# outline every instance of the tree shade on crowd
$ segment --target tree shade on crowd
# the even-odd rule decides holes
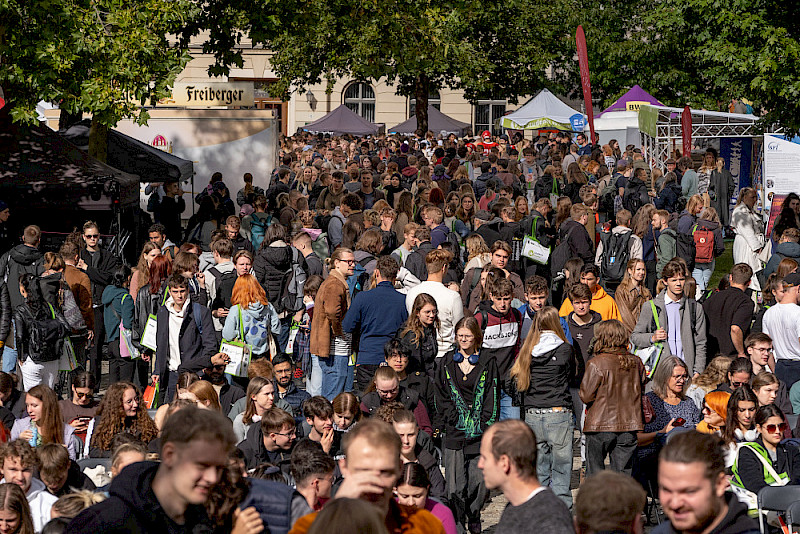
[[[41,125],[29,126],[12,122],[8,105],[0,111],[0,197],[10,205],[25,206],[26,210],[61,210],[109,211],[117,199],[121,208],[136,206],[138,199],[139,177],[118,170],[95,159],[45,126]]]
[[[166,180],[186,181],[191,179],[194,173],[193,162],[164,151],[112,129],[108,134],[107,164],[126,173],[138,175],[142,182],[162,182]],[[91,120],[84,120],[59,133],[65,138],[83,150],[88,151]]]
[[[314,133],[328,133],[336,135],[350,134],[351,135],[376,135],[381,131],[382,127],[381,125],[369,122],[354,112],[343,104],[321,118],[311,123],[305,125],[300,129]]]
[[[471,133],[471,127],[469,123],[459,121],[443,113],[432,105],[428,105],[428,130],[437,134],[442,133],[449,134],[453,133],[460,137]],[[416,116],[412,116],[411,118],[393,127],[388,129],[388,133],[394,133],[402,135],[413,135],[417,128],[417,120]]]

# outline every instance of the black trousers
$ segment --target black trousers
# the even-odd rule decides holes
[[[116,340],[111,341],[107,344],[109,356],[109,384],[122,381],[133,382],[134,373],[137,366],[137,361],[130,358],[123,358],[120,354],[120,341],[118,337]]]
[[[645,260],[646,272],[645,285],[651,293],[654,297],[656,294],[656,287],[657,281],[660,275],[656,271],[657,260]]]
[[[103,311],[103,307],[96,307],[94,310],[94,335],[93,344],[88,353],[89,370],[94,376],[99,388],[101,378],[101,364],[103,352],[103,347],[106,345],[105,340],[105,334]]]
[[[632,474],[633,460],[637,444],[637,432],[586,432],[586,475],[589,476],[605,469],[604,463],[606,456],[610,457],[610,469],[630,476]]]

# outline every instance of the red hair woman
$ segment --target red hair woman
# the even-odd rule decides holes
[[[233,290],[231,300],[231,306],[223,328],[222,335],[223,339],[228,340],[239,339],[253,347],[252,358],[265,356],[269,357],[269,345],[270,333],[277,335],[280,330],[280,323],[275,309],[268,301],[265,291],[253,275],[246,274],[237,278]]]

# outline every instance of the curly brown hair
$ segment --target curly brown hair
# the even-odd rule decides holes
[[[92,434],[91,445],[101,450],[110,450],[112,439],[120,432],[130,433],[146,444],[157,436],[158,430],[155,424],[148,414],[142,399],[141,392],[138,387],[129,382],[119,382],[111,385],[98,409],[98,415],[99,419]],[[138,403],[137,413],[132,422],[127,421],[123,407],[123,397],[125,392],[130,389],[134,389]]]

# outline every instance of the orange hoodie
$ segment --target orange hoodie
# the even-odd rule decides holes
[[[605,291],[600,285],[596,285],[595,288],[590,309],[599,313],[603,320],[615,319],[620,320],[620,315],[617,305],[614,299],[609,295]],[[559,312],[560,316],[567,317],[574,309],[569,298],[564,300]]]

